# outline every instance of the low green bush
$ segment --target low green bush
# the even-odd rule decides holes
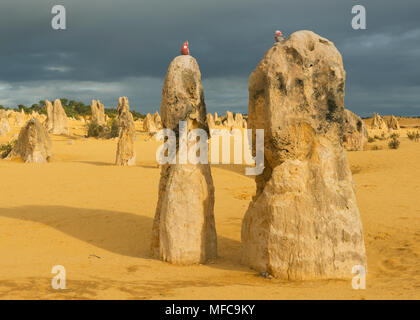
[[[111,139],[119,136],[119,128],[117,119],[113,118],[111,118],[107,123],[106,125],[100,125],[96,122],[94,121],[90,122],[86,125],[87,129],[87,137],[91,137],[105,139]]]
[[[411,131],[413,132],[408,131],[407,133],[407,137],[412,141],[418,142],[420,138],[420,132],[418,131]]]
[[[119,129],[118,122],[116,118],[113,118],[109,120],[107,125],[109,129],[108,139],[109,138],[114,138],[119,136]]]
[[[106,130],[106,126],[99,125],[96,121],[92,121],[87,124],[87,137],[102,138],[104,138]]]
[[[394,135],[396,136],[392,137],[388,144],[388,147],[391,149],[398,149],[400,145],[400,141],[398,139],[398,135]]]
[[[0,145],[0,158],[3,159],[7,157],[12,150],[16,142],[15,140],[10,142],[9,142],[5,144]]]
[[[398,139],[400,137],[398,133],[392,133],[390,136],[391,139]]]

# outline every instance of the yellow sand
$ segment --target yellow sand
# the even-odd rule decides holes
[[[420,299],[420,144],[401,137],[401,147],[397,150],[388,150],[385,140],[373,143],[382,146],[383,150],[347,153],[357,187],[357,197],[364,228],[369,270],[366,290],[353,290],[350,281],[321,281],[289,282],[262,278],[240,263],[240,243],[241,221],[256,187],[253,179],[243,175],[243,168],[232,166],[214,166],[212,172],[216,190],[215,214],[219,249],[219,257],[213,264],[184,267],[171,265],[151,258],[149,252],[152,223],[156,204],[160,170],[155,162],[156,141],[140,134],[136,143],[137,163],[135,167],[115,167],[116,140],[99,140],[82,138],[83,130],[81,122],[71,121],[72,137],[53,136],[54,160],[47,164],[27,164],[0,160],[0,299],[226,299]],[[51,289],[51,270],[54,265],[63,265],[67,272],[67,289],[59,291]],[[12,132],[5,137],[0,137],[0,143],[4,143],[19,131],[14,127]]]

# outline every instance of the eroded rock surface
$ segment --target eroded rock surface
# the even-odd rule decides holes
[[[27,123],[21,130],[16,143],[12,150],[6,159],[13,160],[11,159],[21,158],[23,162],[32,163],[44,163],[50,160],[52,153],[52,146],[50,138],[47,131],[38,119],[33,118],[27,122]]]
[[[208,113],[206,117],[207,124],[209,129],[210,130],[214,129],[216,126],[215,121],[212,114],[210,113]]]
[[[156,133],[158,130],[155,123],[154,118],[150,113],[148,113],[143,121],[143,130],[150,133]]]
[[[156,129],[158,130],[162,129],[163,125],[162,127],[162,121],[160,116],[158,112],[156,111],[153,117]]]
[[[55,135],[65,134],[69,134],[67,116],[61,103],[62,100],[56,99],[52,105],[50,101],[46,100],[45,99],[45,103],[47,112],[47,117],[44,123],[45,126],[48,131],[49,132]],[[39,119],[39,115],[33,115],[33,118]]]
[[[256,177],[257,191],[244,217],[242,229],[242,252],[243,262],[259,272],[265,272],[281,279],[306,279],[351,278],[353,265],[367,266],[362,226],[356,201],[352,176],[342,143],[343,131],[345,74],[341,55],[332,42],[309,31],[300,31],[291,35],[289,39],[275,44],[266,54],[249,79],[249,94],[248,127],[254,129],[265,129],[264,136],[265,168],[263,174]]]
[[[11,130],[9,121],[7,112],[5,111],[7,110],[0,109],[0,135],[6,135]]]
[[[400,127],[398,119],[393,115],[392,115],[388,123],[388,128],[394,130],[400,130]]]
[[[232,112],[228,111],[226,113],[226,118],[222,124],[230,130],[234,127],[235,123],[235,121]]]
[[[24,115],[21,115],[23,114],[19,112],[15,112],[13,118],[14,116],[14,125],[19,127],[23,126],[24,122]]]
[[[240,129],[242,128],[246,128],[246,126],[244,126],[244,119],[242,114],[240,113],[236,113],[235,115],[234,122],[234,126],[232,127]]]
[[[371,129],[378,130],[388,130],[388,126],[386,122],[379,114],[375,113],[374,114],[372,122]]]
[[[135,127],[133,117],[129,109],[129,103],[127,97],[120,97],[118,103],[117,111],[118,113],[118,124],[120,128],[118,142],[117,146],[116,161],[116,165],[125,166],[130,166],[135,165],[136,155],[134,147],[135,135]]]
[[[363,151],[365,148],[368,141],[368,131],[361,118],[346,108],[344,111],[343,124],[344,122],[343,133],[343,144],[347,151]]]
[[[193,264],[204,263],[217,256],[217,240],[214,217],[214,188],[209,164],[177,164],[166,164],[162,166],[159,187],[159,197],[153,226],[152,251],[154,256],[168,262],[176,264]],[[165,80],[162,92],[161,115],[164,128],[173,129],[179,136],[179,121],[187,121],[189,130],[200,127],[207,130],[206,117],[206,110],[200,72],[197,62],[193,57],[185,55],[176,57],[170,64]]]
[[[102,126],[106,124],[106,120],[105,113],[104,105],[98,100],[92,100],[91,105],[91,120],[92,122],[96,122],[98,125],[102,125]]]

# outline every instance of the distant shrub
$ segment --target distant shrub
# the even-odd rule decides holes
[[[418,131],[411,131],[413,132],[408,131],[407,133],[407,137],[412,141],[418,142],[420,138],[420,132]]]
[[[382,150],[382,147],[381,147],[377,145],[373,145],[371,149],[372,150],[377,151],[378,150]]]
[[[394,135],[391,139],[388,144],[388,147],[391,149],[398,149],[400,145],[400,141],[398,139],[398,135]]]
[[[135,121],[139,119],[143,119],[147,116],[146,115],[139,113],[134,110],[131,111],[134,121]]]
[[[104,113],[105,111],[105,115],[106,115],[110,118],[116,118],[117,116],[117,110],[115,109],[111,109],[105,108]]]
[[[100,125],[96,122],[92,121],[87,124],[87,137],[90,137],[106,139],[111,139],[119,136],[119,128],[117,119],[113,118],[111,118],[106,125]]]
[[[118,137],[119,133],[119,129],[118,122],[116,118],[113,118],[109,120],[107,125],[109,130],[108,137],[109,138],[113,138]]]
[[[374,139],[379,140],[385,140],[387,139],[385,134],[383,131],[380,136],[378,135],[374,135]]]
[[[96,121],[91,121],[93,122],[89,122],[86,126],[87,126],[87,137],[102,138],[104,137],[106,129],[106,127],[98,124]]]
[[[77,119],[79,115],[79,113],[75,110],[73,106],[71,106],[63,105],[63,108],[65,112],[67,117],[72,118],[73,118]]]
[[[7,157],[12,150],[16,142],[15,140],[10,142],[9,142],[5,144],[0,145],[0,158],[3,159]]]
[[[398,139],[400,137],[398,133],[392,133],[390,136],[391,139]]]
[[[368,142],[371,143],[375,142],[375,138],[374,137],[370,137],[370,135],[368,138]]]

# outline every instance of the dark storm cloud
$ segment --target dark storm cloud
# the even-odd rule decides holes
[[[200,64],[208,109],[212,111],[224,110],[226,106],[234,111],[247,111],[247,78],[273,41],[273,31],[278,28],[288,34],[300,29],[309,29],[332,40],[342,53],[347,73],[346,105],[361,115],[367,115],[372,112],[404,114],[420,114],[420,67],[418,63],[420,52],[420,2],[408,0],[400,2],[384,0],[355,1],[313,0],[216,0],[210,1],[188,0],[144,1],[112,0],[22,1],[2,0],[0,6],[0,39],[2,46],[0,53],[0,104],[13,105],[20,103],[30,104],[40,99],[64,96],[89,102],[93,98],[101,98],[107,106],[114,106],[119,95],[128,95],[136,110],[147,112],[159,108],[161,87],[167,67],[174,56],[178,55],[181,43],[188,38],[191,51]],[[51,7],[56,4],[63,4],[67,11],[67,31],[54,31],[51,27]],[[356,4],[364,4],[367,10],[367,30],[354,31],[351,27],[351,7]]]

